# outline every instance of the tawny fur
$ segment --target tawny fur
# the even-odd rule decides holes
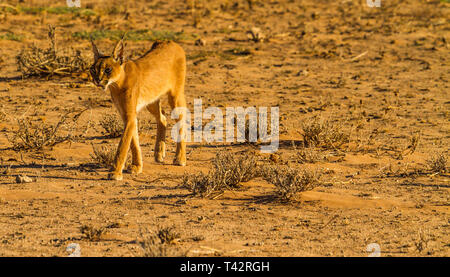
[[[132,152],[132,163],[131,172],[136,174],[142,172],[143,166],[141,149],[139,143],[139,139],[137,123],[137,115],[140,110],[145,108],[156,117],[157,125],[157,135],[154,154],[156,162],[163,162],[165,155],[165,146],[167,122],[161,108],[160,100],[163,95],[168,95],[169,103],[172,109],[186,107],[184,88],[186,68],[186,59],[184,50],[174,42],[155,42],[150,50],[142,57],[134,61],[123,62],[123,52],[124,48],[123,39],[116,44],[111,57],[100,54],[93,41],[94,63],[90,71],[94,83],[105,90],[110,92],[112,100],[124,123],[124,132],[121,138],[116,155],[113,171],[109,175],[110,179],[119,180],[123,178],[122,172],[126,161],[126,157],[130,147]],[[178,118],[180,129],[180,139],[177,143],[176,153],[174,164],[184,166],[186,162],[186,148],[184,138],[185,127],[184,123],[184,115],[182,111]]]

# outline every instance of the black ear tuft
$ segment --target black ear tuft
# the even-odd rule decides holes
[[[112,56],[115,61],[119,61],[121,65],[123,63],[123,59],[124,47],[123,39],[121,39],[116,45],[113,51]]]
[[[98,50],[98,49],[95,44],[91,35],[90,39],[92,46],[94,54],[94,60],[97,61],[100,56],[102,56]]]

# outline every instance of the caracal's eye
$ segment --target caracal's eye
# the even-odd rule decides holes
[[[105,69],[104,72],[109,75],[112,71],[112,68],[109,67]]]

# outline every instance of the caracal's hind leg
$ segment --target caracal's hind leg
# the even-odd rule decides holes
[[[162,163],[165,157],[166,135],[167,122],[166,118],[162,112],[161,107],[160,100],[157,100],[157,101],[147,106],[148,111],[156,118],[157,126],[157,135],[154,152],[155,160],[157,162],[158,162]]]
[[[184,93],[184,84],[177,89],[173,92],[169,93],[169,103],[172,109],[176,109],[176,113],[178,114],[179,134],[177,141],[176,153],[175,158],[173,162],[175,165],[186,166],[186,144],[185,140],[186,130],[186,103]]]

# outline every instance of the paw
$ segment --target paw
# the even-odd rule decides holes
[[[186,166],[186,159],[176,158],[175,160],[174,158],[173,164],[175,165],[182,166]]]
[[[119,181],[123,179],[123,175],[122,174],[111,172],[113,173],[109,173],[108,175],[108,179],[110,180],[114,180]]]
[[[138,174],[142,173],[143,169],[143,166],[141,165],[131,165],[131,166],[130,170],[132,174]]]
[[[159,163],[163,163],[165,156],[165,144],[162,142],[156,147],[155,152],[155,161]]]
[[[162,153],[159,153],[155,154],[155,161],[159,163],[163,163],[164,159],[164,155]]]

